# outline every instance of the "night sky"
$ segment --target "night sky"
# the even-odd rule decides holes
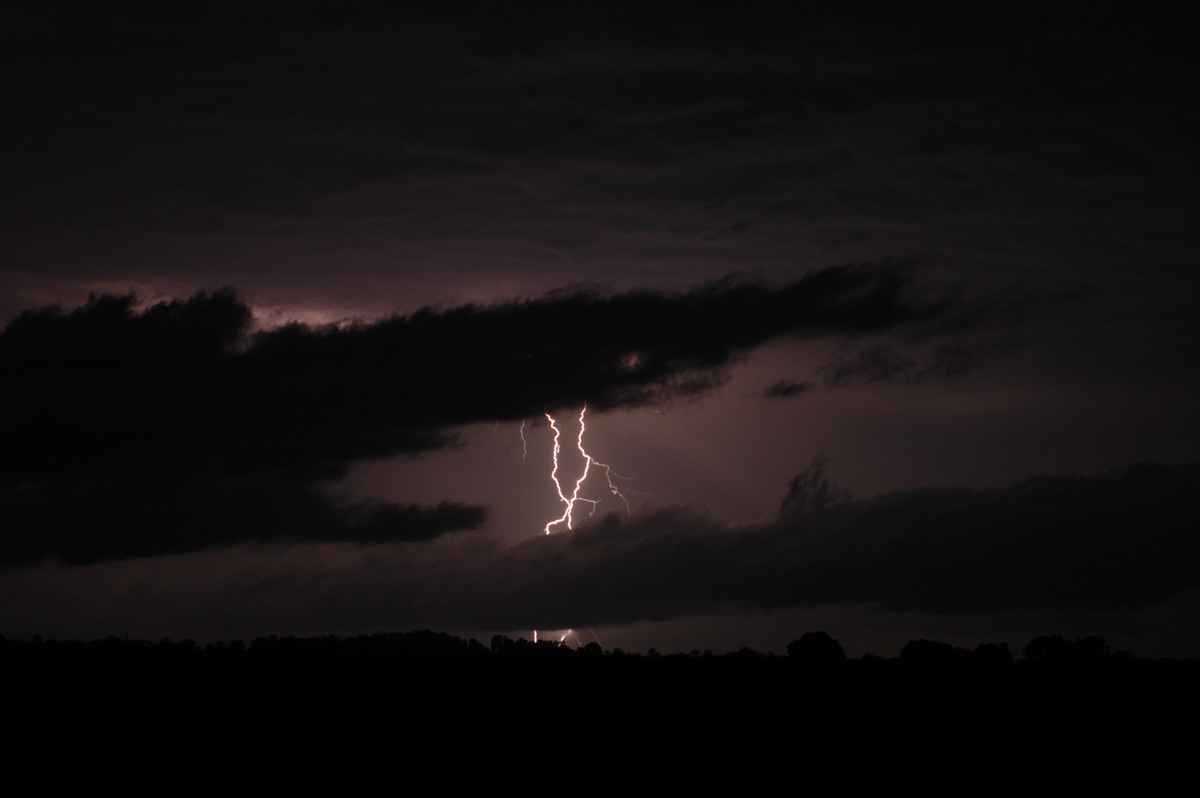
[[[1200,68],[1190,27],[1170,9],[981,2],[887,12],[856,4],[451,2],[437,3],[41,3],[0,11],[0,533],[0,635],[92,638],[110,635],[208,640],[430,628],[466,636],[575,634],[606,647],[777,651],[810,629],[830,632],[850,653],[891,655],[919,636],[963,645],[1097,634],[1140,655],[1200,655],[1200,367],[1200,105]],[[554,418],[561,431],[559,479],[568,495],[585,464],[576,444],[586,405],[584,447],[594,460],[571,523],[542,530],[565,511],[551,478]]]

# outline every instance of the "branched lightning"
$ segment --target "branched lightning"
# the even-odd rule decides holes
[[[629,503],[613,479],[627,480],[632,478],[617,473],[608,465],[600,462],[591,456],[584,447],[583,439],[586,432],[585,416],[587,407],[584,405],[579,415],[579,431],[576,442],[577,448],[584,461],[583,469],[568,497],[558,477],[561,433],[555,418],[548,413],[544,414],[553,432],[552,465],[550,477],[565,508],[560,517],[547,523],[544,530],[548,536],[554,527],[565,523],[568,529],[573,529],[573,515],[576,502],[586,502],[592,505],[589,515],[593,515],[597,506],[601,500],[580,496],[580,491],[590,472],[592,465],[604,470],[608,487],[611,494],[621,499],[628,514],[630,510]],[[580,638],[572,629],[568,629],[558,641],[559,646],[566,645],[569,639],[574,639],[577,645],[582,644]],[[525,444],[524,430],[525,422],[523,421],[520,430],[523,444]],[[533,632],[534,643],[538,643],[538,632],[535,628]],[[592,630],[592,636],[597,637]]]
[[[576,502],[583,501],[592,504],[592,515],[600,500],[581,497],[580,492],[593,464],[605,471],[607,483],[611,494],[621,499],[629,513],[630,509],[628,502],[613,479],[629,479],[617,473],[609,466],[594,459],[584,448],[583,439],[586,432],[585,416],[587,408],[585,404],[579,415],[579,431],[577,439],[577,448],[584,461],[583,471],[576,482],[569,497],[564,490],[558,476],[561,432],[556,421],[548,412],[544,414],[554,434],[551,479],[565,508],[560,517],[547,523],[544,529],[546,534],[550,534],[552,529],[564,522],[569,530],[573,528],[573,515]]]

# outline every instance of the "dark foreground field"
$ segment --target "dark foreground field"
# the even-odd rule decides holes
[[[727,654],[645,655],[494,638],[490,646],[428,631],[343,638],[259,638],[247,645],[107,640],[90,642],[0,641],[0,740],[14,763],[26,752],[68,763],[107,762],[120,768],[164,767],[193,779],[232,777],[295,783],[336,775],[346,789],[365,774],[388,775],[390,792],[435,780],[450,791],[525,781],[549,785],[667,789],[730,785],[796,792],[914,788],[925,794],[1145,792],[1183,789],[1195,772],[1199,662],[1144,659],[1110,652],[1102,640],[1037,639],[1016,659],[1002,646],[981,646],[974,653],[927,641],[911,642],[897,659],[845,659],[836,643],[817,633],[793,642],[788,656],[768,656],[747,649]]]

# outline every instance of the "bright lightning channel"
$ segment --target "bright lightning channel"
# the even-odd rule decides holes
[[[559,497],[565,508],[560,517],[547,523],[544,529],[546,535],[550,534],[553,528],[565,523],[568,529],[573,529],[574,510],[577,502],[587,502],[592,505],[591,516],[600,500],[583,497],[579,495],[593,465],[605,471],[608,486],[611,494],[621,499],[628,513],[630,509],[628,502],[615,483],[613,478],[628,479],[613,471],[611,467],[593,458],[585,449],[583,441],[586,430],[585,417],[587,408],[585,404],[579,415],[579,431],[577,439],[577,448],[584,461],[583,471],[575,483],[570,496],[566,494],[558,477],[561,432],[554,417],[548,413],[544,413],[554,434],[553,453],[551,476]]]
[[[548,413],[544,414],[554,434],[551,477],[559,497],[565,506],[563,514],[558,518],[547,523],[544,530],[548,536],[554,527],[565,523],[568,529],[572,529],[575,503],[581,501],[591,504],[589,515],[593,515],[600,500],[581,497],[579,494],[589,474],[592,464],[605,471],[607,483],[611,494],[621,499],[628,514],[630,510],[628,502],[614,481],[614,477],[618,479],[631,479],[617,473],[608,465],[600,462],[591,456],[584,447],[583,440],[586,430],[585,417],[587,408],[584,404],[579,415],[579,432],[576,443],[577,448],[584,460],[583,472],[576,481],[570,497],[567,496],[558,478],[561,432],[554,417]],[[567,629],[558,642],[559,646],[567,644],[568,639],[574,639],[577,644],[582,642],[572,629]],[[523,420],[520,431],[523,447],[525,443]],[[538,631],[534,629],[533,634],[534,644],[538,642]]]

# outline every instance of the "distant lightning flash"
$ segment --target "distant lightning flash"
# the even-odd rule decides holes
[[[614,481],[614,477],[618,479],[626,479],[609,466],[594,459],[584,448],[583,440],[586,430],[585,417],[587,408],[585,404],[579,415],[579,433],[577,439],[577,448],[584,460],[583,471],[576,481],[570,496],[565,492],[558,477],[561,433],[556,421],[549,413],[544,413],[554,433],[551,479],[565,508],[563,514],[558,518],[547,523],[544,529],[546,534],[550,534],[553,528],[565,523],[568,529],[573,529],[573,515],[576,502],[582,501],[592,504],[592,514],[600,500],[583,497],[579,495],[593,465],[605,471],[608,486],[611,494],[621,499],[629,513],[630,509],[628,502]]]

